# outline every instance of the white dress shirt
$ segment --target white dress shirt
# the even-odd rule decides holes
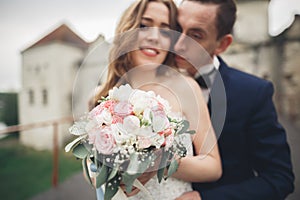
[[[220,64],[220,63],[217,57],[215,55],[213,58],[213,63],[208,65],[206,65],[200,68],[197,72],[194,77],[195,79],[201,75],[206,74],[207,74],[213,70],[213,68],[217,69],[218,71]],[[209,98],[209,94],[211,89],[210,87],[206,89],[205,88],[201,88],[205,101],[208,103]],[[215,77],[215,73],[213,73],[209,76],[209,80],[210,79],[212,83]]]

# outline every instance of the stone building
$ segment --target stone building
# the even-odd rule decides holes
[[[74,85],[79,72],[85,57],[90,54],[91,47],[100,42],[105,42],[102,36],[92,43],[88,43],[81,38],[66,25],[62,24],[53,31],[23,51],[22,52],[22,87],[19,98],[19,116],[20,124],[27,124],[50,120],[58,119],[74,115],[72,107],[82,106],[78,110],[83,111],[85,107],[84,99],[72,99],[77,95],[73,95]],[[52,149],[53,145],[53,127],[45,127],[20,132],[20,139],[22,143],[40,150],[45,149]],[[78,91],[92,90],[86,83],[89,82],[98,83],[98,76],[105,67],[106,59],[100,59],[101,63],[93,63],[93,66],[85,66],[82,74],[87,74],[86,79],[79,84],[77,83],[76,87]],[[69,135],[67,130],[70,124],[59,125],[59,146],[62,146]],[[97,57],[108,57],[105,55],[101,54]],[[72,102],[77,103],[77,106],[72,104]],[[86,94],[82,92],[82,96]]]
[[[230,65],[247,72],[272,81],[274,83],[275,91],[275,100],[276,106],[279,112],[291,120],[294,124],[300,128],[300,69],[298,66],[300,62],[300,16],[296,16],[294,21],[290,27],[277,36],[270,36],[268,33],[268,10],[270,1],[266,0],[237,0],[238,13],[237,14],[237,20],[234,29],[234,40],[233,44],[226,52],[223,56]],[[279,15],[283,13],[278,13]]]

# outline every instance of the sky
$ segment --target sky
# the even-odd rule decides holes
[[[103,34],[108,39],[112,38],[115,26],[122,12],[134,1],[132,0],[58,0],[10,0],[0,0],[0,87],[0,91],[15,89],[20,89],[21,81],[21,51],[25,49],[49,33],[61,24],[65,23],[81,37],[88,42],[93,41],[99,34]]]

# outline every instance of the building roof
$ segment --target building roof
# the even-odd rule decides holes
[[[58,41],[71,44],[77,46],[77,47],[85,49],[88,48],[89,44],[80,37],[65,24],[62,24],[57,28],[41,39],[36,42],[32,45],[24,50],[23,51],[23,52],[34,47],[47,44],[53,42]]]

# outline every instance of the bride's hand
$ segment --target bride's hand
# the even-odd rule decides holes
[[[152,177],[156,175],[156,171],[149,171],[151,172],[146,172],[142,174],[142,175],[138,177],[138,179],[142,185],[145,185]],[[121,183],[121,185],[120,186],[128,198],[129,197],[136,195],[139,192],[141,191],[137,188],[133,186],[133,188],[131,192],[130,193],[126,193],[125,185]]]

